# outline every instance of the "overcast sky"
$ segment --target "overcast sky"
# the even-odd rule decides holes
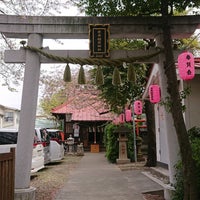
[[[0,104],[6,106],[19,109],[21,108],[21,104],[22,90],[23,86],[21,84],[21,86],[17,88],[17,91],[19,92],[10,92],[7,88],[7,87],[0,86]],[[89,49],[88,44],[88,40],[65,40],[61,41],[65,44],[59,44],[52,40],[47,40],[49,41],[44,41],[43,44],[44,47],[47,46],[51,49],[63,49],[80,50]],[[43,65],[42,67],[44,67]]]
[[[23,86],[21,84],[21,86],[17,88],[18,92],[11,92],[4,86],[0,86],[0,104],[6,106],[14,108],[20,109],[21,107],[22,90]],[[88,40],[63,40],[63,43],[56,43],[55,41],[51,40],[52,41],[48,40],[42,42],[44,47],[48,46],[51,49],[63,49],[80,50],[89,49],[89,47]],[[84,14],[80,14],[76,8],[72,7],[66,12],[67,11],[65,11],[59,15],[70,16],[75,16],[82,15]]]
[[[19,88],[19,92],[10,92],[7,88],[7,87],[0,86],[0,94],[1,92],[0,99],[0,104],[6,106],[14,108],[20,109],[21,105],[21,88]]]

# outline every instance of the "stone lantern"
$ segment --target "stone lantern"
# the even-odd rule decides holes
[[[71,134],[70,134],[69,138],[67,138],[68,152],[68,154],[74,154],[74,147],[73,149],[74,145],[74,139]]]
[[[123,164],[130,163],[130,159],[128,159],[127,154],[127,143],[128,139],[127,137],[127,133],[130,133],[131,131],[130,129],[124,126],[119,126],[115,131],[115,133],[118,133],[119,149],[119,158],[116,160],[117,164]]]

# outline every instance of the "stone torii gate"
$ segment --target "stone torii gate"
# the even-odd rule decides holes
[[[150,39],[151,38],[156,40],[158,46],[162,46],[162,28],[161,30],[162,20],[160,17],[56,17],[42,16],[44,17],[32,16],[16,16],[0,15],[0,31],[8,38],[15,38],[28,39],[28,45],[38,48],[42,48],[43,39],[88,39],[88,24],[110,24],[110,38]],[[58,63],[58,61],[52,60],[31,51],[21,48],[18,50],[9,50],[5,52],[5,57],[4,59],[6,63],[25,63],[25,70],[23,88],[22,100],[20,118],[18,143],[16,157],[15,198],[18,199],[35,199],[35,189],[30,187],[30,174],[32,150],[32,145],[34,133],[39,81],[41,63]],[[187,38],[191,36],[198,27],[200,22],[200,16],[186,16],[184,17],[171,17],[170,19],[172,36],[174,38]],[[90,52],[86,50],[79,51],[73,50],[69,51],[65,50],[52,50],[46,49],[45,51],[56,56],[87,58]],[[110,53],[110,59],[143,55],[149,55],[156,52],[156,49],[145,51],[114,51]],[[162,69],[163,67],[164,56],[161,54],[143,62],[159,63]],[[174,143],[170,144],[170,137],[176,138],[176,136],[168,135],[168,147],[170,151],[169,153],[177,149]],[[171,164],[176,159],[173,153],[170,159]],[[172,170],[173,166],[172,165],[168,168]],[[164,73],[163,74],[163,80],[165,80]]]

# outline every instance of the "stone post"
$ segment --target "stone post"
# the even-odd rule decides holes
[[[84,156],[84,152],[83,143],[82,143],[78,145],[77,146],[77,156]]]
[[[68,152],[68,154],[74,154],[75,153],[74,148],[74,139],[71,134],[69,138],[67,138]]]
[[[142,146],[142,138],[138,136],[137,136],[136,140],[137,152],[137,161],[145,161],[144,157],[143,156],[141,148]]]
[[[118,142],[119,140],[119,158],[116,160],[117,164],[123,164],[130,163],[130,159],[128,159],[127,154],[127,143],[128,139],[126,135],[126,134],[130,132],[130,129],[126,128],[128,127],[120,126],[116,131],[115,129],[115,133],[118,133],[119,135]]]

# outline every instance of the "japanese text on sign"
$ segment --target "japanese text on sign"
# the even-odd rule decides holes
[[[109,26],[108,24],[100,25],[101,24],[96,25],[90,24],[89,26],[89,30],[90,48],[90,57],[109,57],[109,34],[110,34],[109,30]]]

